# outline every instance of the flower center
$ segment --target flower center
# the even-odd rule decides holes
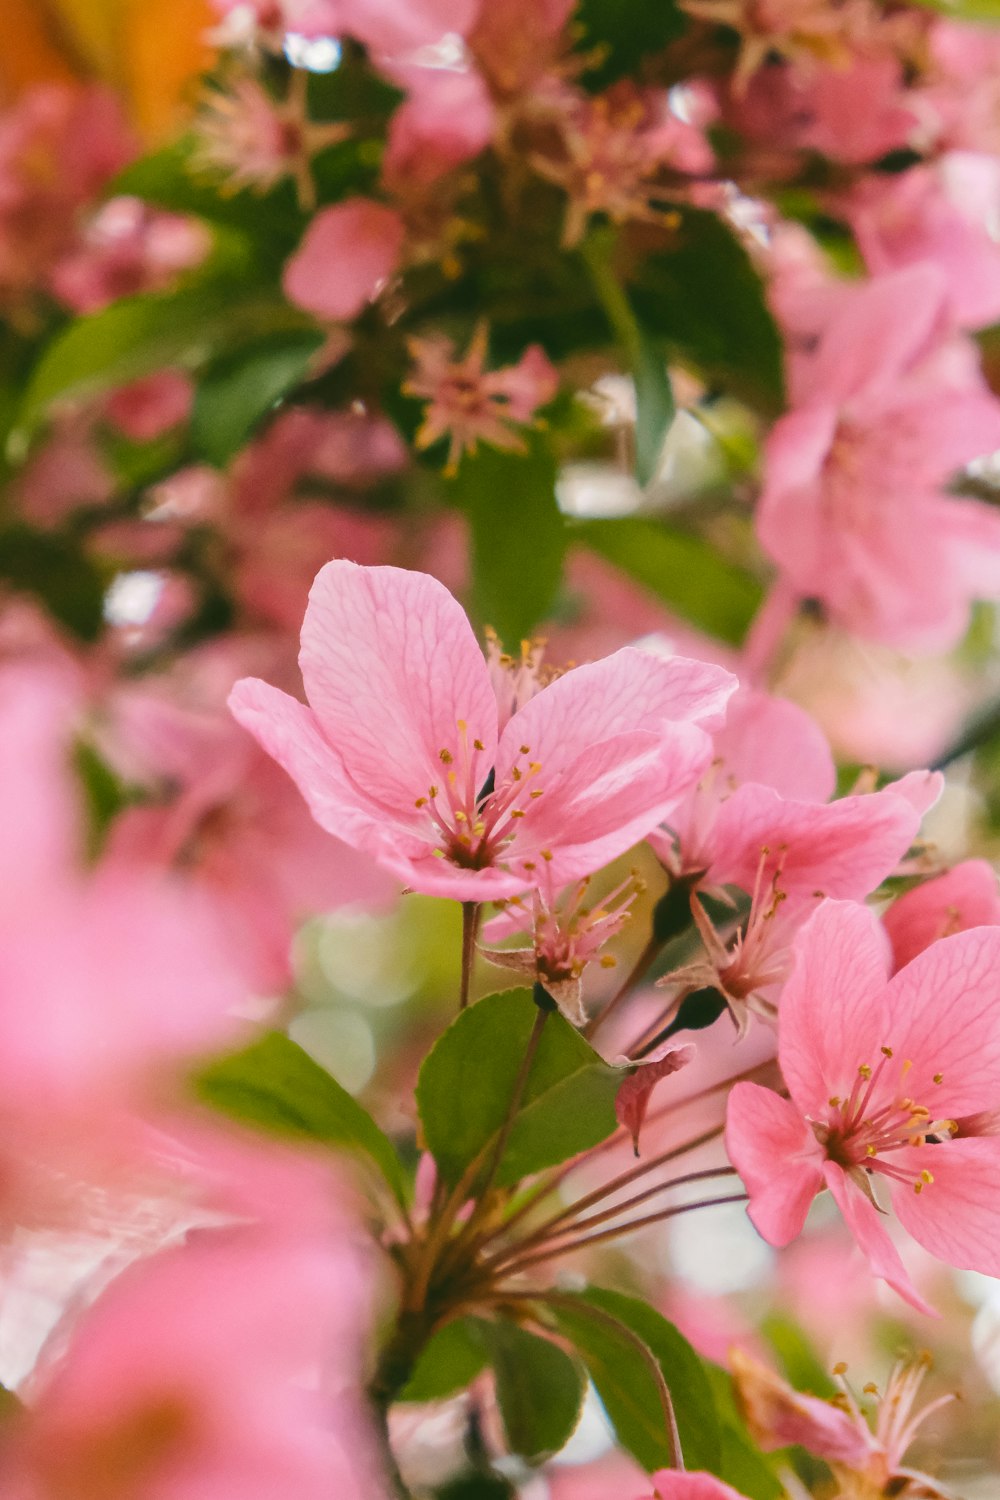
[[[877,1065],[861,1064],[849,1097],[832,1096],[828,1101],[832,1114],[826,1123],[813,1122],[813,1130],[830,1158],[852,1175],[877,1173],[892,1180],[909,1184],[918,1194],[934,1181],[932,1171],[892,1161],[893,1153],[951,1139],[959,1130],[955,1120],[935,1118],[934,1111],[903,1092],[905,1079],[912,1066],[911,1060],[896,1061],[891,1047],[883,1045]],[[934,1084],[942,1083],[942,1073],[934,1074]],[[893,1087],[891,1072],[898,1074]]]
[[[503,854],[517,838],[519,822],[525,818],[528,807],[544,795],[536,780],[542,768],[540,762],[529,760],[530,745],[521,744],[518,758],[503,782],[495,784],[493,771],[483,786],[477,789],[473,753],[485,749],[481,740],[469,741],[467,722],[459,719],[456,749],[444,747],[437,753],[444,769],[441,781],[430,786],[426,794],[415,799],[415,807],[426,814],[431,825],[435,857],[446,859],[464,869],[482,869],[502,863]],[[523,869],[529,873],[537,867],[532,860],[522,860]],[[550,851],[540,850],[541,859],[551,859]]]

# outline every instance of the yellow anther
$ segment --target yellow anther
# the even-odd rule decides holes
[[[445,851],[436,847],[432,852],[433,856],[439,858],[445,858]]]
[[[537,774],[541,769],[541,762],[534,761],[529,763],[529,770],[533,773]]]
[[[929,1170],[923,1170],[920,1175],[923,1182],[928,1185],[932,1184],[934,1180],[933,1175]]]
[[[866,1155],[869,1157],[873,1157],[877,1155],[877,1149],[875,1145],[869,1144],[866,1148]]]
[[[605,954],[599,960],[600,966],[607,969],[611,969],[617,967],[617,960],[613,955]]]
[[[877,1385],[873,1382],[868,1382],[863,1387],[863,1393],[865,1394],[877,1396],[879,1394]]]
[[[847,1373],[848,1366],[846,1362],[840,1361],[833,1366],[832,1373],[836,1376],[842,1376]]]
[[[467,732],[467,722],[463,719],[457,719],[457,726],[459,730],[463,734]]]
[[[530,799],[536,800],[543,795],[543,789],[534,789],[529,794]]]
[[[512,770],[512,779],[516,782],[522,780],[522,773],[519,768],[515,766]]]
[[[880,1050],[886,1058],[891,1058],[893,1055],[893,1048],[886,1046],[882,1046]]]
[[[474,748],[478,751],[484,751],[485,747],[483,742],[478,738],[473,741]]]
[[[924,1145],[925,1141],[923,1135],[913,1135],[908,1138],[908,1144],[912,1147],[916,1148]]]
[[[477,837],[481,837],[485,832],[485,824],[482,820],[478,820],[473,826],[473,832]]]
[[[540,851],[542,859],[547,862],[551,862],[553,858],[552,851],[544,849]]]
[[[523,868],[527,871],[534,871],[536,867],[536,863],[532,861],[523,861]]]
[[[924,1184],[922,1181],[916,1181],[913,1185],[914,1190],[915,1194],[919,1195],[922,1192]]]
[[[439,794],[439,789],[436,785],[432,785],[429,789],[429,796],[432,800],[436,798]]]
[[[527,755],[530,751],[530,745],[523,744],[519,747],[521,755]]]
[[[902,1066],[902,1075],[905,1075],[913,1066],[912,1059],[905,1059]]]
[[[416,799],[414,804],[415,808],[420,809],[427,805],[428,798],[424,797],[420,797]]]
[[[439,758],[443,764],[447,765],[452,763],[453,757],[450,751],[443,747],[439,752]]]
[[[467,814],[460,809],[455,811],[454,815],[457,822],[467,822],[468,820]]]
[[[939,1086],[943,1081],[943,1074],[939,1072],[933,1075],[933,1082]]]
[[[839,1109],[843,1102],[840,1096],[831,1096],[828,1100],[828,1106],[834,1109]]]
[[[519,819],[525,816],[524,810],[520,809],[512,809],[509,815],[513,819]]]
[[[865,1080],[869,1080],[872,1075],[872,1068],[868,1065],[864,1064],[859,1066],[858,1071],[860,1077]]]

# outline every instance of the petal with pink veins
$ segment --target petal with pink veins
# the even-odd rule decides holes
[[[897,1158],[901,1167],[917,1173],[926,1168],[934,1179],[917,1193],[903,1184],[892,1191],[893,1206],[900,1223],[929,1253],[960,1269],[973,1270],[992,1277],[1000,1277],[1000,1140],[997,1136],[964,1138],[902,1152]]]
[[[739,1082],[731,1090],[727,1104],[725,1138],[727,1152],[751,1196],[747,1213],[764,1240],[777,1247],[787,1245],[801,1232],[810,1205],[823,1184],[823,1155],[816,1137],[795,1106],[772,1091],[750,1082]]]
[[[898,1252],[889,1235],[881,1215],[861,1189],[850,1181],[841,1168],[834,1163],[827,1161],[824,1170],[827,1185],[859,1247],[865,1255],[874,1274],[884,1280],[916,1310],[929,1316],[937,1316],[935,1310],[921,1298],[906,1271]]]

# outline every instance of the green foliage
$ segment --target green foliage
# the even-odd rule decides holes
[[[763,284],[744,248],[717,215],[708,211],[688,208],[681,212],[670,246],[638,263],[629,282],[629,294],[639,320],[650,335],[663,338],[682,360],[688,360],[703,374],[770,415],[781,409],[785,397],[781,338],[766,303]]]
[[[20,427],[31,432],[55,401],[83,400],[166,367],[196,368],[212,356],[268,334],[313,332],[313,321],[266,292],[252,288],[239,293],[208,280],[167,294],[144,294],[116,302],[99,312],[72,322],[46,346],[31,376],[19,415]]]
[[[578,1421],[586,1386],[578,1363],[551,1340],[533,1335],[507,1319],[482,1325],[496,1379],[497,1400],[507,1442],[511,1451],[532,1462],[559,1451],[571,1436]]]
[[[732,644],[740,644],[764,594],[757,580],[722,558],[714,548],[697,537],[644,518],[628,517],[620,519],[579,522],[570,534],[608,560],[656,596],[673,611],[705,631]]]
[[[446,1181],[455,1183],[477,1158],[488,1160],[490,1146],[504,1123],[538,1011],[528,990],[512,990],[485,997],[456,1018],[425,1059],[417,1084],[417,1102],[426,1143]],[[617,1128],[613,1102],[623,1075],[604,1061],[560,1014],[552,1013],[546,1021],[524,1089],[521,1104],[496,1175],[497,1185],[511,1185],[530,1173],[558,1163],[602,1141]]]
[[[52,533],[36,531],[26,526],[12,524],[0,530],[0,580],[17,590],[30,594],[46,607],[55,619],[80,639],[90,642],[97,638],[102,625],[104,586],[101,576],[91,561],[72,541]]]
[[[974,23],[1000,25],[1000,0],[915,0],[916,3],[938,11],[952,19]]]
[[[555,457],[541,432],[530,433],[527,453],[503,451],[481,444],[474,455],[466,455],[448,489],[469,520],[472,536],[472,610],[480,622],[491,625],[512,648],[551,612],[561,579],[567,529],[556,502],[555,487],[557,468]]]
[[[391,1143],[364,1108],[294,1042],[281,1032],[269,1032],[244,1050],[208,1064],[193,1080],[196,1094],[214,1108],[246,1124],[279,1135],[308,1140],[365,1154],[377,1167],[399,1202],[406,1198],[402,1167]]]
[[[583,0],[579,2],[575,18],[581,50],[596,51],[594,62],[586,71],[585,80],[590,87],[601,88],[630,73],[640,72],[643,58],[664,48],[683,34],[690,21],[675,0]]]
[[[446,1398],[467,1387],[486,1365],[489,1357],[484,1332],[487,1326],[483,1320],[465,1316],[446,1323],[435,1332],[425,1346],[417,1361],[411,1377],[397,1398],[405,1402],[422,1402]]]
[[[192,417],[192,442],[198,452],[216,466],[224,467],[252,434],[257,423],[285,395],[305,377],[315,353],[323,343],[323,334],[317,330],[288,333],[225,355],[213,363],[199,381]]]
[[[648,1472],[671,1464],[671,1454],[657,1383],[635,1346],[638,1338],[660,1366],[674,1406],[686,1466],[718,1473],[721,1465],[720,1430],[711,1388],[700,1359],[682,1335],[651,1307],[636,1298],[608,1290],[595,1289],[577,1296],[561,1295],[554,1310],[558,1328],[578,1349],[620,1442]],[[594,1316],[592,1309],[605,1316]]]

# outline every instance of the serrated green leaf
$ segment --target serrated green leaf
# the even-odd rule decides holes
[[[481,444],[476,453],[465,457],[449,488],[452,500],[468,515],[472,536],[472,610],[480,623],[491,625],[508,644],[515,645],[551,612],[561,580],[567,530],[556,501],[556,461],[550,447],[538,433],[528,433],[526,453],[502,451]]]
[[[721,1462],[719,1423],[710,1385],[700,1359],[678,1330],[646,1303],[617,1292],[596,1289],[577,1295],[561,1294],[552,1309],[561,1332],[577,1347],[620,1442],[650,1472],[671,1464],[671,1454],[660,1397],[653,1375],[637,1352],[634,1339],[638,1338],[659,1364],[674,1407],[685,1463],[689,1468],[718,1473]],[[595,1309],[606,1317],[597,1319],[589,1309]]]
[[[664,339],[680,357],[691,361],[701,372],[770,415],[781,409],[784,401],[783,344],[766,301],[763,283],[743,246],[717,215],[706,210],[684,209],[669,247],[642,260],[626,289],[640,322],[649,335]]]
[[[426,1057],[417,1084],[417,1102],[426,1142],[445,1180],[454,1183],[477,1157],[486,1157],[506,1117],[538,1011],[528,990],[514,990],[488,996],[460,1014]],[[512,1185],[528,1174],[556,1164],[602,1141],[617,1127],[613,1104],[622,1075],[606,1064],[562,1016],[554,1012],[547,1017],[523,1093],[522,1102],[495,1178],[498,1185]]]
[[[214,363],[200,378],[192,412],[191,437],[196,450],[216,466],[223,467],[247,440],[258,422],[282,396],[303,379],[325,335],[318,330],[298,332],[235,352]]]
[[[570,534],[622,570],[655,595],[672,610],[710,634],[732,644],[740,644],[763,598],[763,589],[756,579],[724,560],[712,547],[697,537],[671,529],[660,523],[635,516],[620,519],[579,522]]]
[[[561,1450],[577,1426],[586,1385],[577,1362],[551,1340],[532,1334],[505,1318],[484,1326],[484,1335],[495,1375],[497,1400],[509,1450],[532,1462]]]
[[[402,1169],[394,1147],[365,1109],[300,1047],[281,1032],[269,1032],[241,1052],[214,1061],[201,1070],[193,1080],[197,1095],[216,1109],[236,1119],[278,1135],[298,1137],[366,1154],[375,1164],[399,1201],[405,1201],[405,1185]]]
[[[453,1320],[437,1330],[425,1346],[417,1361],[410,1379],[397,1398],[405,1402],[423,1402],[446,1398],[467,1387],[487,1364],[489,1355],[483,1332],[488,1325],[482,1320],[470,1316]]]

